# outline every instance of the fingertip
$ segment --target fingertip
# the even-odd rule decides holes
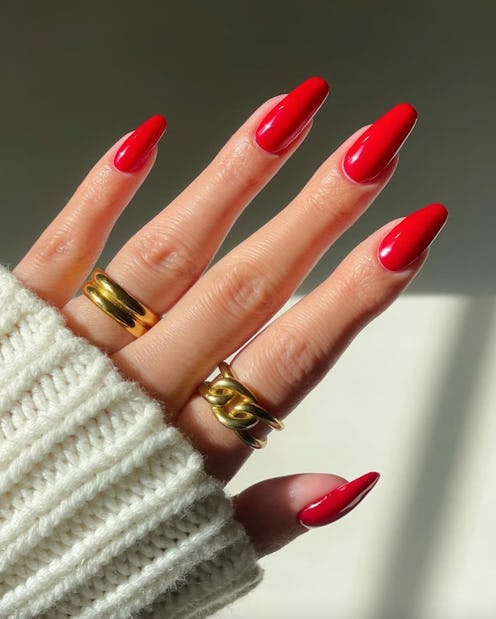
[[[286,476],[265,480],[246,489],[236,497],[234,502],[236,519],[243,525],[252,541],[259,556],[263,556],[276,551],[308,530],[299,522],[298,513],[315,498],[329,492],[334,488],[341,486],[346,483],[346,479],[336,475],[320,473],[306,473]]]
[[[147,119],[130,134],[119,147],[115,155],[113,162],[117,170],[126,173],[135,173],[142,169],[149,158],[153,150],[165,132],[167,127],[167,121],[165,117],[159,114],[156,114]]]
[[[376,179],[398,153],[412,131],[417,121],[417,112],[410,104],[400,103],[389,110],[374,122],[367,130],[363,132],[348,150],[343,161],[343,168],[347,177],[359,184],[375,183]]]
[[[315,76],[307,79],[287,94],[279,103],[275,105],[261,121],[255,132],[255,141],[262,150],[272,154],[279,155],[285,152],[289,147],[308,125],[323,104],[329,93],[329,85],[323,78]]]
[[[446,223],[448,216],[448,212],[445,206],[439,203],[433,203],[411,213],[404,218],[391,229],[381,241],[378,247],[378,259],[381,265],[388,271],[399,272],[409,268],[432,244]]]
[[[313,528],[327,525],[341,518],[347,514],[359,504],[378,482],[380,475],[376,472],[369,472],[356,479],[333,488],[328,492],[323,495],[318,497],[308,505],[303,508],[297,515],[297,519],[302,526],[308,528]]]

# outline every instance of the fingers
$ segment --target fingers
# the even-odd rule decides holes
[[[373,182],[359,183],[351,180],[343,171],[343,161],[355,145],[356,135],[349,139],[325,162],[290,205],[267,224],[215,265],[169,312],[152,330],[125,348],[114,359],[124,371],[138,380],[167,403],[172,413],[182,407],[200,382],[210,374],[220,360],[229,356],[247,341],[280,308],[332,242],[348,228],[370,204],[387,182],[395,165],[394,157],[398,145],[411,130],[415,121],[415,111],[406,105],[399,106],[403,123],[397,124],[398,111],[395,107],[387,115],[397,127],[394,140],[389,139],[385,148],[381,133],[368,130],[382,146],[372,153],[376,159],[378,151],[386,167]],[[368,158],[370,151],[363,151]]]
[[[144,180],[153,165],[156,155],[156,144],[166,129],[166,121],[162,116],[156,115],[147,120],[131,134],[123,138],[108,151],[93,168],[65,207],[43,233],[14,270],[14,274],[29,288],[51,304],[61,308],[77,291],[100,254],[115,222]]]
[[[308,80],[284,97],[277,97],[263,104],[233,136],[209,165],[171,204],[135,234],[118,253],[106,268],[107,273],[130,294],[148,306],[158,315],[165,313],[202,274],[238,216],[251,200],[267,183],[296,149],[308,132],[312,119],[330,91],[324,79],[315,77]],[[71,327],[111,353],[132,341],[133,337],[84,297],[72,301],[65,309]]]
[[[247,489],[235,498],[234,502],[236,519],[243,524],[252,542],[259,557],[275,552],[309,529],[329,524],[342,517],[355,508],[372,489],[379,479],[379,473],[371,472],[349,482],[339,476],[320,474],[303,474],[286,476],[263,481]]]
[[[425,251],[446,221],[446,209],[440,205],[429,205],[400,221],[393,222],[375,233],[351,252],[328,279],[265,329],[237,355],[231,365],[234,374],[256,397],[260,405],[273,415],[282,419],[311,390],[328,371],[350,342],[369,321],[388,306],[411,281],[421,267],[426,255]],[[212,413],[207,402],[195,396],[182,411],[177,422],[179,428],[190,437],[193,443],[206,457],[206,466],[209,472],[225,480],[230,479],[249,455],[250,450],[233,431],[223,426]],[[267,426],[259,424],[250,432],[257,437],[267,432]]]

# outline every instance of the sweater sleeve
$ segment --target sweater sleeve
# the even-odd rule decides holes
[[[204,473],[202,458],[176,429],[166,422],[161,405],[133,382],[124,378],[104,353],[67,328],[62,314],[24,287],[7,268],[0,266],[0,618],[18,619],[75,617],[114,619],[131,617],[204,618],[253,588],[262,577],[252,547],[242,527],[232,519],[232,507],[219,482]]]

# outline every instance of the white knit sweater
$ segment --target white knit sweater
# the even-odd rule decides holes
[[[163,409],[136,384],[123,378],[106,355],[66,327],[62,314],[26,289],[6,268],[0,265],[0,618],[10,619],[79,617],[105,619],[134,617],[195,618],[207,616],[254,587],[262,576],[244,529],[233,520],[231,504],[219,483],[204,473],[201,457],[175,429],[165,423]]]

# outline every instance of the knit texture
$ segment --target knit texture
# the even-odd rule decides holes
[[[161,405],[133,382],[125,379],[103,352],[67,328],[62,314],[25,288],[6,268],[0,265],[0,617],[10,619],[79,617],[104,619],[133,617],[198,618],[207,616],[253,588],[262,577],[252,547],[243,528],[232,519],[232,505],[218,482],[205,474],[201,457],[177,430],[166,423]]]

